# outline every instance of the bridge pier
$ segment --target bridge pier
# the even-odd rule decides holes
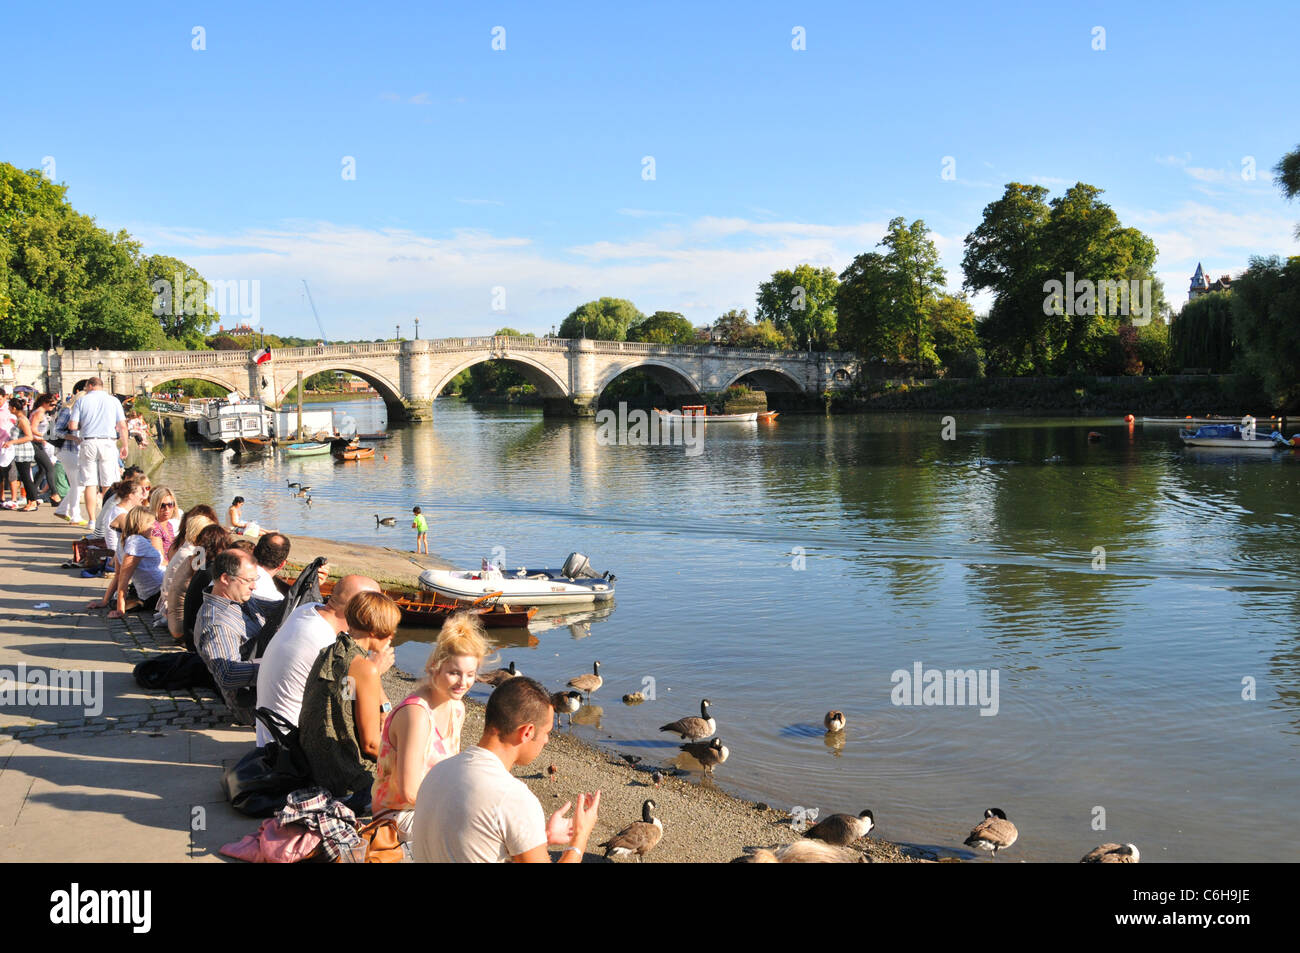
[[[578,395],[562,397],[544,397],[543,410],[544,416],[549,417],[569,418],[594,417],[596,412],[596,395]]]

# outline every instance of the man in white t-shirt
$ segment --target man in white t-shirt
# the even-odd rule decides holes
[[[92,523],[99,511],[100,491],[118,481],[120,472],[119,455],[124,461],[128,452],[128,440],[124,413],[120,401],[103,389],[103,382],[98,376],[88,379],[86,391],[74,406],[68,422],[69,431],[74,432],[80,441],[78,453],[79,477],[85,497],[87,520]],[[120,449],[114,442],[120,442]]]
[[[253,595],[267,602],[283,601],[284,595],[276,585],[275,577],[284,567],[290,554],[290,539],[283,534],[276,532],[265,533],[258,539],[253,555],[258,564],[258,580],[254,587]]]
[[[514,766],[531,764],[546,744],[555,718],[549,692],[532,678],[518,675],[495,689],[486,706],[484,734],[478,745],[435,765],[426,775],[416,798],[411,845],[415,861],[429,863],[466,862],[494,862],[549,863],[548,845],[567,845],[559,863],[580,863],[596,820],[601,792],[579,794],[572,819],[563,817],[571,805],[567,802],[547,822],[541,804],[527,786],[510,772]]]
[[[334,643],[339,633],[347,628],[346,617],[347,603],[360,592],[380,592],[378,582],[358,574],[341,577],[335,586],[327,603],[308,603],[298,606],[274,635],[261,658],[257,681],[257,706],[270,709],[294,724],[298,724],[307,678],[320,652]],[[372,657],[382,674],[394,663],[391,645],[384,652]],[[256,726],[256,744],[261,747],[273,739],[259,720]]]

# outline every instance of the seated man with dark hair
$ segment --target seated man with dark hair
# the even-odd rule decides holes
[[[431,767],[419,789],[415,806],[411,845],[416,862],[549,862],[548,845],[569,845],[560,858],[560,863],[580,863],[591,831],[596,822],[600,793],[579,795],[572,819],[564,817],[571,803],[564,804],[547,823],[541,804],[526,785],[510,773],[513,766],[531,764],[548,741],[555,716],[549,692],[533,679],[518,675],[495,689],[486,706],[484,732],[478,745]]]
[[[211,568],[213,582],[211,590],[204,593],[194,630],[195,647],[238,723],[252,725],[258,664],[244,660],[241,654],[242,644],[260,634],[261,623],[258,617],[244,610],[257,580],[255,559],[242,549],[231,548],[220,552]]]
[[[290,539],[282,533],[272,532],[261,535],[254,549],[254,556],[258,565],[258,580],[253,593],[259,599],[270,602],[277,602],[283,600],[284,594],[276,584],[275,577],[283,568],[290,554]]]

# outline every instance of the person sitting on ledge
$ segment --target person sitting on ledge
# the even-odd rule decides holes
[[[206,665],[237,723],[252,725],[258,663],[245,661],[241,654],[242,644],[260,633],[260,622],[244,608],[257,581],[255,559],[242,549],[230,548],[220,552],[211,568],[213,583],[211,591],[204,593],[202,606],[196,619],[194,639],[197,652]]]
[[[327,789],[360,816],[370,814],[372,789],[380,746],[381,718],[391,708],[380,683],[379,669],[367,654],[388,648],[402,616],[396,602],[381,592],[362,592],[350,600],[346,613],[347,631],[340,633],[335,642],[320,653],[306,681],[299,723],[299,737],[315,783]]]
[[[411,842],[415,862],[494,862],[549,863],[548,845],[569,844],[558,862],[580,863],[597,818],[601,792],[579,795],[572,819],[564,817],[571,804],[565,803],[547,822],[539,800],[522,781],[510,774],[513,767],[530,764],[546,745],[555,719],[549,691],[533,679],[520,675],[495,688],[486,705],[484,733],[478,745],[431,768],[421,785],[416,800]]]
[[[119,618],[129,611],[153,611],[159,598],[164,570],[163,554],[158,540],[149,536],[156,522],[153,514],[143,506],[135,506],[124,516],[122,534],[122,561],[115,580],[116,608],[110,611],[109,618]]]
[[[245,501],[242,496],[235,496],[228,510],[228,516],[229,530],[233,533],[242,533],[247,524],[242,518],[242,507]]]
[[[488,648],[482,623],[477,615],[462,612],[453,614],[442,626],[436,645],[425,663],[425,677],[415,691],[395,707],[385,721],[372,801],[374,813],[393,812],[401,841],[409,841],[416,796],[426,774],[435,764],[460,753],[465,706],[462,700],[474,682]]]
[[[290,554],[290,540],[283,533],[269,532],[259,538],[254,549],[254,556],[258,564],[258,581],[254,589],[254,596],[268,602],[281,602],[286,594],[277,584],[276,576],[283,568]]]
[[[274,711],[292,724],[298,725],[307,679],[320,653],[334,643],[338,635],[347,628],[346,612],[353,598],[363,592],[380,592],[380,587],[375,580],[359,575],[347,575],[337,581],[327,603],[307,603],[297,606],[270,640],[261,659],[257,689],[259,705]],[[390,647],[370,655],[381,675],[393,665],[393,653]],[[260,720],[257,725],[257,744],[261,747],[273,739]]]

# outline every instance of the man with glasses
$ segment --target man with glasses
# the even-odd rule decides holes
[[[251,554],[241,549],[226,549],[218,555],[211,570],[214,581],[211,590],[204,593],[202,605],[194,627],[196,649],[239,724],[252,724],[259,663],[242,659],[241,646],[250,639],[255,639],[260,632],[261,626],[256,616],[244,611],[258,580],[257,563]]]

